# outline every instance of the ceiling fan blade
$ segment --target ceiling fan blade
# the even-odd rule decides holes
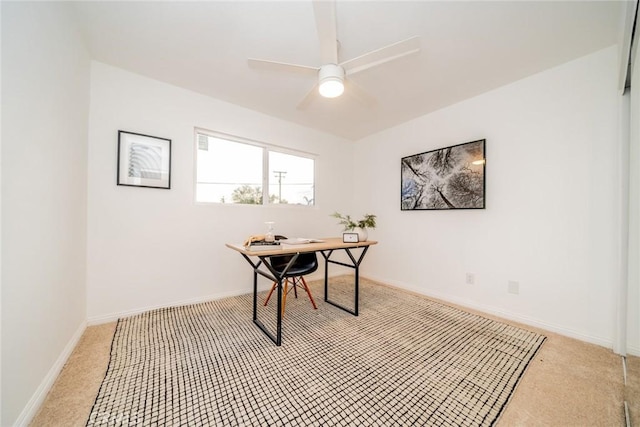
[[[357,101],[366,106],[371,107],[377,104],[377,100],[358,85],[349,79],[345,79],[345,93],[351,97],[356,99]]]
[[[370,52],[339,64],[344,68],[346,75],[351,75],[382,64],[420,51],[420,38],[416,36],[387,46]]]
[[[338,58],[337,33],[335,0],[314,0],[313,4],[317,30],[320,44],[320,58],[322,64],[338,64]]]
[[[312,101],[316,99],[319,95],[318,88],[318,84],[316,84],[305,96],[297,106],[296,108],[299,110],[303,110],[307,108]]]
[[[307,75],[314,76],[318,75],[319,68],[295,64],[292,64],[274,61],[258,59],[248,58],[248,64],[251,68],[275,71],[282,71]]]

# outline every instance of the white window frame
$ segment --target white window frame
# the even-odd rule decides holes
[[[254,140],[224,133],[196,127],[194,130],[194,170],[193,199],[195,204],[202,205],[231,206],[270,207],[307,208],[317,208],[317,164],[318,156],[317,154]],[[262,165],[263,169],[262,178],[262,204],[227,203],[204,201],[197,201],[198,169],[198,134],[201,134],[216,138],[247,145],[262,148]],[[269,185],[270,181],[269,170],[269,152],[275,152],[309,159],[314,162],[313,187],[313,205],[269,203]]]

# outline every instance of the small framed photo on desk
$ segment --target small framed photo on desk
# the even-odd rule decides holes
[[[343,242],[346,243],[357,243],[359,242],[359,238],[357,233],[356,233],[347,232],[343,233]]]

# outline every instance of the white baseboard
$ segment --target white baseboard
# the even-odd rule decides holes
[[[367,275],[366,277],[374,281],[415,292],[422,295],[483,312],[566,336],[612,349],[613,344],[612,340],[589,335],[558,325],[550,323],[495,307],[478,303],[468,299],[454,297],[450,295],[436,292],[428,291],[414,285]],[[116,321],[121,318],[139,314],[150,310],[183,305],[200,303],[244,294],[252,291],[245,289],[217,293],[191,299],[179,300],[166,303],[143,307],[97,316],[92,316],[87,319],[87,325],[96,325]],[[309,276],[309,280],[322,280],[325,274],[315,273]],[[640,355],[640,348],[627,348],[628,353],[634,355]],[[261,285],[260,290],[268,290],[268,285]],[[328,275],[331,277],[340,276],[343,272]]]
[[[246,294],[253,291],[241,290],[235,290],[233,291],[222,292],[194,298],[175,301],[132,309],[108,314],[88,317],[87,322],[90,326],[113,322],[121,318],[129,317],[149,311],[164,308],[173,307],[192,304],[196,304],[224,298]],[[259,286],[259,290],[264,290],[265,286]]]
[[[557,325],[487,305],[479,304],[474,301],[462,298],[453,297],[447,294],[427,291],[417,286],[367,275],[366,277],[371,280],[399,288],[408,290],[422,295],[465,307],[521,323],[608,348],[613,348],[613,340],[588,335]],[[200,303],[252,292],[245,289],[218,293],[190,299],[174,301],[163,304],[142,307],[104,315],[88,317],[87,325],[95,325],[117,321],[120,318],[136,315],[151,310],[176,306]],[[315,273],[309,276],[309,280],[323,280],[325,274]],[[640,349],[633,347],[627,349],[627,353],[633,355],[640,355]],[[343,273],[329,274],[329,277],[342,276],[344,272]],[[261,285],[260,290],[268,290],[268,285]]]
[[[237,290],[217,293],[189,299],[180,300],[149,306],[141,307],[133,309],[96,316],[89,316],[86,323],[90,326],[113,322],[117,321],[118,319],[143,313],[147,311],[164,308],[191,304],[195,304],[219,299],[251,293],[252,289],[245,289],[241,290]],[[314,273],[308,276],[308,280],[324,280],[324,273]],[[259,291],[269,290],[269,285],[263,284],[259,284]],[[329,274],[329,277],[333,277],[343,275],[339,273],[334,274]]]
[[[628,346],[627,349],[627,355],[637,356],[640,357],[640,347],[630,346]]]
[[[65,364],[81,338],[87,326],[86,321],[83,321],[79,326],[74,334],[65,347],[60,355],[43,380],[33,395],[16,420],[13,426],[28,426],[37,413]]]
[[[384,284],[404,289],[429,297],[493,315],[510,320],[542,329],[575,339],[612,349],[613,345],[613,341],[605,338],[587,335],[577,331],[558,325],[550,323],[491,306],[478,303],[474,301],[437,292],[427,291],[414,285],[378,278],[371,276],[366,276],[371,280]]]

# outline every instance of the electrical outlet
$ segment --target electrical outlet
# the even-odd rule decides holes
[[[519,282],[515,281],[508,281],[508,283],[507,292],[511,294],[518,295],[519,293]]]
[[[466,276],[466,284],[468,284],[473,285],[475,280],[474,274],[470,273],[467,273]]]

